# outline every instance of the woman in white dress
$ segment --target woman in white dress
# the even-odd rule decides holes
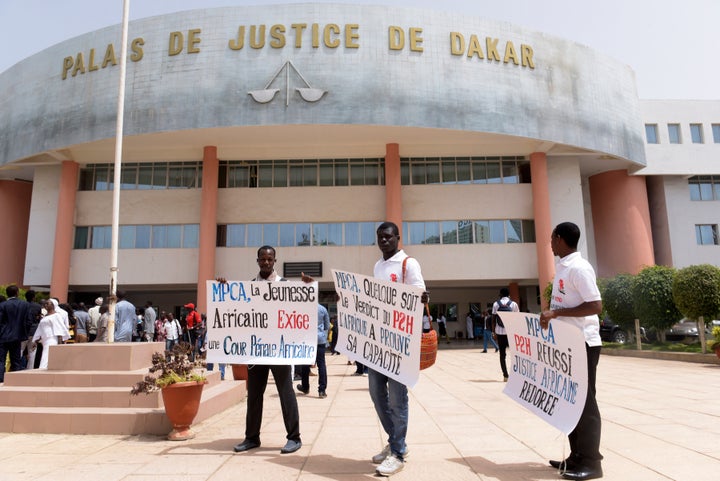
[[[40,369],[47,369],[48,365],[49,351],[49,346],[53,345],[57,345],[66,341],[70,338],[69,332],[63,321],[63,317],[57,312],[58,304],[55,299],[51,299],[45,302],[44,308],[48,312],[40,321],[32,340],[34,346],[39,342],[43,345],[43,349],[39,366]]]

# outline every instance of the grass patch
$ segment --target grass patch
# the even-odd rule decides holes
[[[699,343],[686,344],[679,342],[655,342],[651,343],[642,343],[642,351],[676,352],[699,353],[703,352]],[[603,348],[608,349],[637,350],[635,342],[623,344],[603,342]],[[712,349],[707,351],[712,352]]]

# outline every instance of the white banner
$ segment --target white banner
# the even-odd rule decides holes
[[[420,345],[422,334],[422,319],[424,306],[420,300],[423,292],[420,288],[400,283],[389,282],[353,273],[332,270],[336,291],[340,298],[338,302],[338,339],[336,350],[345,355],[350,359],[361,363],[409,387],[413,387],[419,379]]]
[[[207,361],[217,363],[246,364],[297,365],[314,363],[317,349],[318,313],[318,282],[308,283],[287,281],[283,282],[228,281],[224,283],[207,280]]]
[[[509,346],[508,352],[509,372],[509,379],[503,392],[518,403],[564,433],[569,434],[575,427],[583,410],[587,394],[588,381],[587,376],[587,356],[583,332],[576,326],[557,319],[551,320],[547,330],[541,329],[538,315],[529,313],[500,311],[499,314],[507,331]]]

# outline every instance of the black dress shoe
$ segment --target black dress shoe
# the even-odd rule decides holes
[[[298,384],[296,387],[298,390],[299,391],[304,394],[308,394],[309,390],[309,386],[308,388],[303,388],[302,384]]]
[[[578,465],[569,457],[567,459],[560,461],[554,460],[550,460],[549,463],[550,466],[556,469],[565,470],[574,470]]]
[[[239,444],[238,444],[234,447],[234,451],[237,452],[242,452],[257,448],[261,445],[259,441],[258,442],[245,439],[244,441]]]
[[[603,475],[602,469],[599,467],[595,468],[591,468],[585,467],[580,466],[568,471],[562,472],[562,477],[565,479],[580,481],[601,478]]]
[[[288,440],[285,446],[280,450],[281,454],[287,454],[292,453],[300,449],[302,445],[302,444],[300,440],[294,441],[296,440]]]

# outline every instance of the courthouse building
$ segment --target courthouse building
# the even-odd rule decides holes
[[[656,263],[679,267],[720,261],[717,226],[720,220],[720,101],[639,100],[632,68],[578,43],[503,22],[426,10],[375,6],[300,4],[194,10],[130,22],[121,178],[118,284],[137,306],[150,299],[163,310],[177,309],[191,300],[204,309],[205,281],[219,276],[243,280],[256,275],[256,249],[266,243],[277,247],[279,274],[294,278],[303,270],[318,278],[326,302],[333,303],[332,268],[369,275],[379,254],[373,231],[380,221],[391,220],[402,226],[402,245],[420,261],[434,305],[460,319],[495,299],[499,288],[507,285],[524,310],[539,310],[539,292],[552,278],[555,267],[548,240],[554,224],[569,220],[582,226],[581,250],[605,278]],[[5,229],[1,242],[0,282],[45,288],[60,299],[88,300],[107,293],[109,281],[117,100],[120,68],[120,25],[65,40],[0,72],[0,187]]]

